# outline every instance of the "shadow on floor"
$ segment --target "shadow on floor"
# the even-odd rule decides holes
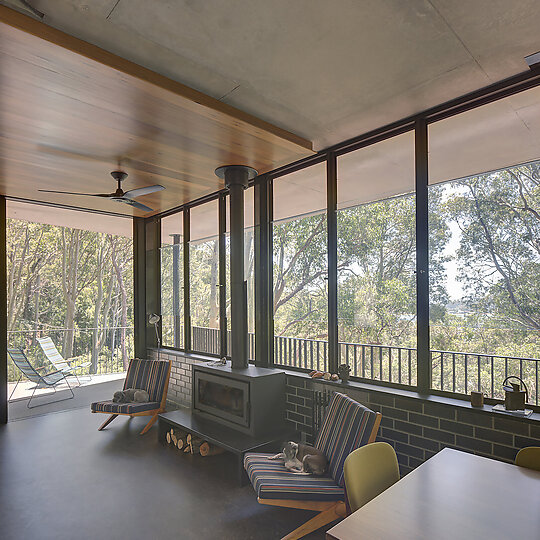
[[[57,392],[35,397],[32,401],[32,409],[28,409],[27,404],[29,399],[25,398],[8,403],[8,417],[9,421],[17,420],[57,412],[87,407],[94,401],[111,400],[115,391],[123,389],[124,379],[118,379],[107,382],[78,387],[73,385],[74,398],[52,403],[53,401],[68,397],[71,395],[68,390],[58,390]],[[34,405],[40,405],[35,408]]]
[[[49,539],[62,540],[113,540],[228,539],[232,540],[280,538],[310,518],[313,512],[263,506],[258,504],[252,486],[239,487],[236,481],[234,456],[226,454],[204,458],[185,454],[157,442],[157,426],[144,436],[137,435],[148,419],[142,418],[118,418],[103,432],[96,431],[106,416],[92,413],[86,408],[32,418],[0,426],[0,475],[3,479],[0,494],[0,535],[3,540]],[[312,540],[326,537],[322,530],[307,537]]]

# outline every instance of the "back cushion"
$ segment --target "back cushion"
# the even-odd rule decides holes
[[[149,394],[149,401],[154,402],[160,402],[163,394],[168,372],[169,362],[165,361],[136,359],[132,359],[130,363],[124,385],[124,389],[131,388],[146,390]]]
[[[375,422],[375,413],[342,393],[335,392],[330,402],[314,446],[321,450],[327,457],[329,461],[329,472],[338,485],[344,487],[344,476],[343,469],[345,460],[352,451],[368,442]]]

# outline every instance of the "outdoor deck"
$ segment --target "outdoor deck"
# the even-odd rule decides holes
[[[55,394],[51,388],[38,389],[32,402],[32,410],[27,407],[28,400],[31,395],[34,384],[27,381],[19,383],[15,393],[8,405],[8,416],[10,421],[57,412],[85,407],[89,406],[91,402],[111,399],[115,391],[122,388],[125,372],[112,374],[87,376],[80,377],[82,386],[78,387],[76,379],[70,378],[69,382],[75,395],[73,399],[58,400],[69,397],[69,391],[66,384],[59,385]],[[9,396],[16,383],[8,383],[8,396]],[[33,405],[41,405],[36,407]]]

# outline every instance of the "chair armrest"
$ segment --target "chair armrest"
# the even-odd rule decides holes
[[[42,375],[39,376],[44,377],[59,373],[65,374],[63,370],[56,370]]]

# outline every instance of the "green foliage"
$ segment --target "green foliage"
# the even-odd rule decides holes
[[[33,361],[39,364],[42,360],[36,340],[40,336],[50,336],[65,357],[84,356],[92,361],[91,372],[102,372],[104,368],[122,370],[132,352],[133,298],[132,239],[11,219],[7,219],[8,325],[8,344],[25,348]],[[126,298],[121,293],[119,281],[114,269],[115,262],[121,274]],[[128,330],[114,329],[123,326],[122,315],[125,310]],[[10,378],[15,375],[10,366]]]

